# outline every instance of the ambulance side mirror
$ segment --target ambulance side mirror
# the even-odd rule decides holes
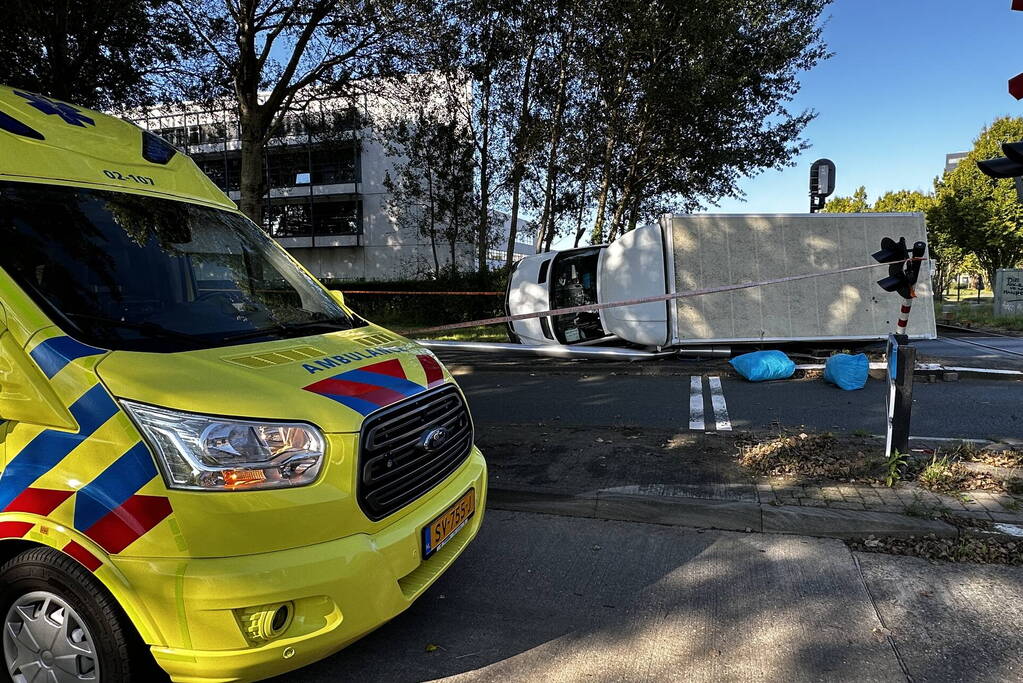
[[[0,420],[22,422],[68,431],[77,431],[80,427],[51,387],[49,381],[25,352],[6,328],[0,323]]]
[[[339,290],[329,290],[332,297],[340,306],[347,309],[345,301],[344,293]]]

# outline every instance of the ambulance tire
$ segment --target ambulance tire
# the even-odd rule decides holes
[[[135,629],[110,593],[89,571],[75,560],[53,548],[37,547],[20,553],[0,567],[0,617],[6,621],[11,607],[17,600],[36,592],[50,593],[66,603],[85,624],[92,638],[98,661],[100,677],[98,683],[128,683],[144,681],[168,681],[167,677],[158,667]],[[7,671],[6,658],[0,662],[3,672]]]

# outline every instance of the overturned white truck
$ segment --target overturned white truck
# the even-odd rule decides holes
[[[506,303],[509,315],[540,312],[581,305],[631,300],[677,292],[768,280],[869,264],[883,237],[905,237],[908,244],[927,239],[923,214],[913,213],[815,214],[726,214],[664,215],[657,223],[632,230],[608,245],[539,254],[520,260],[509,280]],[[617,340],[648,348],[811,341],[866,341],[883,339],[894,330],[903,299],[881,289],[875,282],[888,274],[882,267],[688,298],[516,321],[508,325],[512,339],[528,345],[585,345]],[[922,265],[908,331],[910,338],[927,339],[936,337],[929,262]]]

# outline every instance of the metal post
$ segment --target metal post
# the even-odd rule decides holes
[[[904,342],[900,341],[897,354],[894,399],[894,408],[891,412],[892,416],[891,433],[891,449],[889,454],[894,451],[904,454],[909,453],[910,426],[912,409],[913,375],[915,367],[916,349]]]

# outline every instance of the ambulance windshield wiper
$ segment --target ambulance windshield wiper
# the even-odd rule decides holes
[[[158,337],[176,339],[188,342],[197,347],[205,346],[204,341],[197,337],[189,334],[172,330],[151,322],[136,322],[120,320],[112,318],[87,314],[71,313],[64,313],[65,317],[96,322],[116,327],[140,331],[154,337]]]
[[[285,336],[292,336],[293,332],[319,328],[327,328],[333,330],[348,330],[358,326],[356,322],[338,319],[317,320],[298,323],[277,323],[271,327],[228,334],[220,337],[217,341],[224,342],[235,341],[268,335],[276,333]]]

